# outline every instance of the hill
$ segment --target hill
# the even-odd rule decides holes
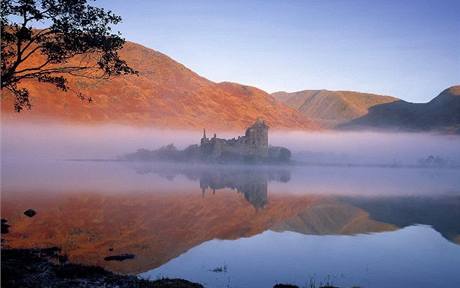
[[[275,98],[300,112],[307,117],[317,122],[322,126],[332,128],[339,125],[360,117],[367,114],[370,107],[380,104],[393,102],[398,100],[397,98],[386,96],[349,91],[310,90],[305,90],[291,93],[283,92],[276,92],[272,94]]]
[[[161,266],[192,248],[212,239],[232,240],[256,235],[268,230],[280,231],[295,231],[308,234],[347,234],[389,231],[396,230],[396,226],[372,220],[367,212],[336,201],[310,195],[296,195],[284,193],[270,195],[270,200],[262,210],[257,210],[241,195],[233,190],[227,189],[204,195],[185,188],[162,193],[123,193],[115,195],[108,193],[61,193],[57,195],[36,193],[32,195],[25,193],[27,200],[22,199],[14,205],[11,201],[6,202],[3,216],[12,222],[12,231],[5,236],[10,248],[45,247],[59,245],[69,258],[70,262],[100,266],[112,271],[124,273],[138,273]],[[34,203],[34,207],[40,214],[40,220],[31,221],[25,217],[18,217],[16,211]],[[105,261],[103,257],[113,253],[132,253],[136,257],[128,261]],[[348,212],[348,207],[353,210]]]
[[[428,103],[410,103],[401,100],[385,104],[377,105],[369,109],[369,113],[359,118],[353,120],[341,126],[341,128],[348,129],[367,129],[371,128],[386,129],[409,131],[430,131],[430,130],[460,133],[460,84],[446,89]]]
[[[31,93],[32,110],[19,113],[13,112],[13,99],[7,92],[2,99],[2,119],[27,119],[46,118],[83,123],[118,123],[134,125],[176,128],[216,128],[232,130],[245,128],[259,117],[265,119],[270,126],[277,128],[310,129],[317,127],[314,123],[293,109],[276,100],[269,94],[259,89],[234,83],[215,83],[204,78],[164,54],[128,41],[119,53],[129,65],[139,71],[139,76],[120,77],[104,80],[69,77],[69,82],[73,89],[93,98],[92,103],[83,103],[74,93],[58,91],[53,86],[34,82],[24,82],[23,86],[29,88]],[[33,58],[21,68],[40,62],[40,56]]]

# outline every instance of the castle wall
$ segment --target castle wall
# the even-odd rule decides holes
[[[268,127],[260,125],[261,126],[256,126],[257,122],[256,124],[249,128],[248,128],[246,132],[247,144],[251,154],[261,157],[268,157]]]
[[[227,140],[215,137],[208,139],[204,133],[201,143],[200,149],[204,158],[218,159],[224,156],[231,155],[246,158],[268,158],[268,126],[262,121],[259,120],[246,130],[245,136],[239,137],[236,139]]]

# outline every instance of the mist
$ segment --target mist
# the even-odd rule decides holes
[[[97,159],[112,160],[124,154],[133,152],[140,148],[153,149],[172,143],[181,150],[189,145],[199,143],[202,134],[200,130],[181,131],[111,125],[89,126],[64,124],[55,122],[25,123],[4,122],[2,126],[2,190],[8,192],[32,191],[94,191],[117,192],[152,191],[152,187],[161,192],[195,190],[199,193],[198,176],[193,179],[185,175],[181,167],[188,164],[168,164],[169,173],[157,173],[167,169],[164,163],[142,163],[148,167],[137,167],[128,163],[67,161],[72,160]],[[293,165],[280,166],[291,174],[289,185],[275,181],[270,184],[270,191],[276,193],[331,193],[350,194],[361,193],[400,195],[406,193],[413,194],[428,193],[457,193],[460,179],[458,164],[460,160],[460,137],[455,135],[441,135],[417,133],[337,132],[269,131],[269,141],[271,145],[285,146],[293,152]],[[456,164],[448,169],[437,169],[430,167],[419,169],[413,165],[429,155],[436,155]],[[218,137],[231,138],[244,133],[226,132],[217,134]],[[251,164],[253,170],[261,170]],[[212,135],[214,131],[208,131],[208,135]],[[402,166],[391,166],[396,163]]]
[[[191,144],[199,144],[202,134],[201,130],[171,130],[134,127],[118,125],[98,125],[88,126],[50,122],[25,123],[9,122],[2,122],[2,144],[1,148],[3,160],[27,161],[43,159],[63,160],[68,159],[114,159],[118,156],[135,151],[140,148],[153,149],[172,143],[178,148],[182,149]],[[419,159],[432,155],[447,159],[452,163],[460,164],[460,136],[423,133],[350,132],[325,132],[283,131],[269,130],[269,145],[288,147],[293,153],[293,160],[304,161],[312,163],[404,164],[408,165],[416,164]],[[217,132],[217,137],[224,138],[230,138],[243,135],[244,131],[238,132]],[[213,135],[214,131],[207,131],[208,135]]]

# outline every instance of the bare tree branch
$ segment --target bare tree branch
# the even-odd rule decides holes
[[[24,108],[30,108],[29,91],[25,88],[18,87],[22,80],[31,79],[44,83],[48,83],[63,91],[70,91],[65,76],[80,77],[92,79],[106,79],[115,75],[137,74],[138,73],[119,57],[118,52],[126,41],[117,34],[111,33],[111,26],[119,23],[122,19],[110,11],[89,5],[86,0],[1,0],[1,56],[2,60],[1,87],[10,91],[15,96],[15,110],[20,111]],[[41,30],[32,29],[31,23],[49,21],[50,26]],[[36,56],[44,59],[42,63],[31,67],[30,59]],[[11,19],[21,19],[16,23]],[[79,91],[79,97],[84,97]]]

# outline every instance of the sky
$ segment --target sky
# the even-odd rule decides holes
[[[299,1],[249,1],[228,1],[212,0],[208,1],[106,0],[97,0],[96,5],[112,10],[123,18],[123,22],[116,27],[126,39],[162,52],[201,75],[215,82],[230,81],[258,87],[268,92],[283,91],[290,92],[309,89],[349,90],[389,95],[413,102],[427,102],[448,87],[460,83],[460,0],[396,0],[374,1],[361,0]]]

